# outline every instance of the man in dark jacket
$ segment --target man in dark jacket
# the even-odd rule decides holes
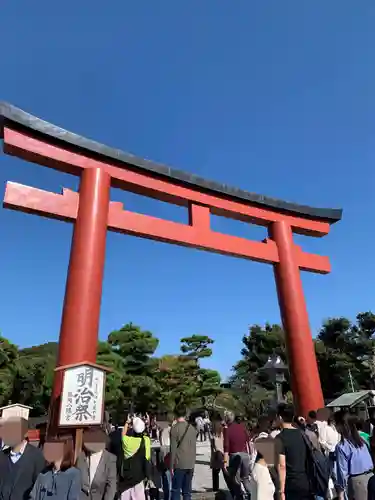
[[[29,444],[26,438],[27,437],[28,425],[26,419],[14,418],[4,421],[2,427],[2,438],[7,448],[0,453],[0,500],[27,500],[38,475],[45,467],[45,460],[41,450]]]

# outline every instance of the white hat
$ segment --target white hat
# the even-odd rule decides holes
[[[140,418],[138,417],[134,417],[132,421],[132,426],[135,433],[139,434],[143,433],[145,429],[145,425],[144,421]]]

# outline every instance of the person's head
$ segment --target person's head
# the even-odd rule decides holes
[[[325,422],[329,422],[330,419],[332,414],[330,408],[324,407],[326,408],[321,408],[317,410],[316,415],[316,420],[318,421]]]
[[[317,412],[314,410],[312,410],[308,412],[307,419],[306,419],[308,424],[312,424],[316,422],[317,416]]]
[[[232,424],[235,420],[235,416],[233,412],[229,411],[225,413],[225,421],[227,425]]]
[[[65,438],[60,438],[52,440],[50,439],[46,440],[43,449],[43,453],[46,460],[49,465],[59,470],[63,471],[73,467],[74,463],[74,452],[73,441],[70,436]]]
[[[145,423],[143,419],[139,417],[134,417],[132,420],[132,428],[133,436],[136,437],[141,437],[145,431],[146,426]]]
[[[275,462],[275,439],[268,437],[266,438],[259,438],[254,442],[254,446],[256,453],[257,451],[257,456],[256,460],[259,461],[263,460],[269,465],[273,465]]]
[[[297,427],[302,428],[300,429],[305,429],[306,425],[306,422],[304,418],[300,416],[294,416],[293,420],[293,424]]]
[[[256,432],[259,433],[267,433],[268,435],[270,428],[270,420],[268,416],[267,415],[263,415],[259,417],[256,428]]]
[[[357,425],[357,417],[343,410],[335,413],[335,422],[337,430],[341,436],[342,441],[348,440],[354,447],[359,448],[364,444],[358,432]]]
[[[292,405],[288,404],[280,404],[278,408],[278,414],[281,424],[281,426],[293,424],[295,412],[294,413],[294,408]]]
[[[329,426],[335,428],[335,419],[333,414],[332,412],[327,421],[327,422]]]
[[[365,421],[361,418],[357,417],[355,421],[355,424],[358,431],[364,431],[365,425]]]
[[[212,429],[213,435],[217,437],[221,437],[223,434],[223,427],[220,421],[213,421],[212,424]]]
[[[280,429],[281,425],[281,421],[279,415],[275,412],[274,414],[270,416],[270,429],[272,430],[276,430]]]
[[[196,427],[197,427],[196,417],[195,419],[194,414],[190,414],[187,419],[188,423],[193,426]],[[174,421],[175,423],[178,419],[179,418],[175,417]],[[181,418],[183,418],[182,416]]]
[[[27,436],[28,428],[28,423],[26,419],[17,417],[10,417],[10,418],[2,420],[1,436],[3,440],[4,444],[12,448],[16,447],[25,441]]]
[[[183,419],[186,417],[187,413],[186,407],[184,405],[180,404],[176,406],[175,411],[175,415],[176,419]]]
[[[167,417],[168,426],[172,426],[173,422],[175,418],[173,413],[169,413],[168,412]]]
[[[84,430],[83,435],[83,447],[85,451],[89,454],[96,453],[102,451],[106,448],[108,442],[108,438],[105,430],[92,428]]]

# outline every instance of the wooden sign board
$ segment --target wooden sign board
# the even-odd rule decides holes
[[[64,367],[63,390],[62,389],[59,419],[59,427],[75,427],[98,426],[103,423],[105,395],[106,369],[97,365],[84,363],[86,364],[75,365]]]

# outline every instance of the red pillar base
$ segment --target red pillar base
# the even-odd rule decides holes
[[[57,366],[63,366],[87,361],[95,363],[96,359],[103,275],[104,271],[106,239],[109,206],[110,200],[110,175],[102,169],[91,168],[83,170],[79,194],[79,203],[77,217],[74,228],[60,333]],[[62,372],[55,373],[50,410],[49,436],[56,434],[59,409],[59,401],[62,389]]]
[[[324,406],[324,401],[313,343],[298,264],[292,231],[290,227],[285,221],[273,223],[270,229],[270,235],[276,243],[279,255],[279,263],[274,265],[274,270],[282,321],[285,332],[288,358],[294,402],[299,415],[306,416],[310,410],[316,410]]]

